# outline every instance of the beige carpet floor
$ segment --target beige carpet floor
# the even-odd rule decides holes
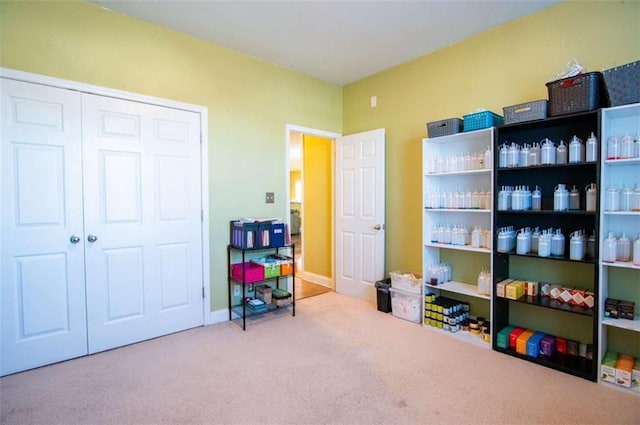
[[[373,305],[332,292],[298,301],[296,317],[280,314],[273,319],[250,324],[244,333],[235,321],[202,327],[133,345],[5,377],[0,380],[1,424],[12,424],[640,424],[640,398],[489,350],[463,343],[377,311]]]

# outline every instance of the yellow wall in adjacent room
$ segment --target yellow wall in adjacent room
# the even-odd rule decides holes
[[[640,1],[593,2],[567,1],[490,30],[425,56],[348,85],[344,89],[343,134],[349,134],[384,127],[387,135],[386,156],[386,270],[403,269],[418,272],[422,271],[422,208],[421,145],[426,133],[425,123],[447,118],[458,117],[481,108],[486,108],[502,115],[502,107],[547,97],[546,83],[574,57],[589,71],[598,71],[640,59]],[[370,96],[377,96],[377,108],[370,108]]]
[[[332,140],[320,137],[308,135],[303,135],[303,186],[304,198],[302,222],[304,250],[304,271],[326,277],[332,277],[332,187],[333,183],[332,172]]]
[[[53,2],[4,2],[0,3],[0,66],[25,71],[204,106],[208,108],[209,126],[209,168],[211,292],[211,310],[221,310],[227,307],[226,247],[229,236],[229,220],[242,217],[280,217],[285,219],[289,213],[286,190],[287,171],[285,133],[286,123],[340,133],[342,122],[342,91],[340,87],[183,34],[87,3],[75,1]],[[275,204],[265,204],[265,192],[275,192]]]

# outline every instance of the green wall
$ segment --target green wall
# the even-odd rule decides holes
[[[577,2],[567,1],[490,30],[435,52],[344,87],[343,135],[384,127],[387,135],[386,160],[386,270],[404,269],[418,272],[422,269],[421,262],[422,184],[421,141],[426,135],[425,123],[452,117],[461,117],[480,108],[486,108],[502,115],[502,107],[547,97],[546,83],[574,57],[589,71],[598,71],[640,59],[640,1]],[[369,99],[377,95],[377,107],[371,109]]]
[[[0,6],[0,66],[30,72],[138,93],[206,106],[209,118],[209,186],[210,206],[211,310],[223,309],[227,306],[226,263],[226,246],[229,237],[228,220],[241,217],[287,217],[290,209],[286,202],[286,176],[285,125],[290,124],[340,133],[342,129],[342,88],[337,86],[168,29],[82,2],[2,2]],[[265,205],[265,191],[275,192],[275,204]]]

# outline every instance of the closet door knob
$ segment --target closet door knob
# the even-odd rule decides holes
[[[81,239],[80,237],[76,235],[72,235],[70,238],[70,242],[74,244],[77,244]]]
[[[377,225],[373,226],[373,229],[376,230],[381,230],[381,228],[382,228],[380,224],[375,224]]]
[[[98,240],[97,236],[90,234],[89,234],[87,238],[88,241],[92,243]]]

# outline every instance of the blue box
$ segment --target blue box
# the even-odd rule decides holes
[[[236,248],[245,249],[256,249],[260,248],[259,239],[259,225],[255,223],[245,222],[235,220],[230,222],[230,244]]]
[[[537,358],[540,353],[540,343],[542,339],[547,335],[542,332],[536,332],[528,339],[527,344],[526,355],[532,357]]]
[[[270,247],[281,247],[285,246],[286,239],[285,230],[285,224],[278,222],[272,222],[270,228]]]

